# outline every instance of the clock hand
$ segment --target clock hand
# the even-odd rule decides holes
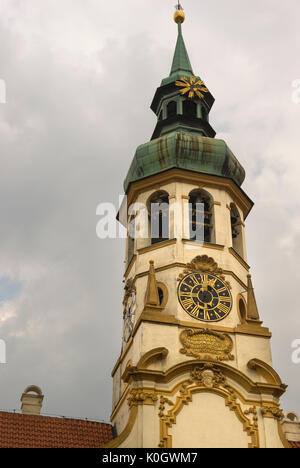
[[[201,290],[204,292],[208,290],[208,279],[206,275],[204,277],[203,283],[202,281],[202,286]]]

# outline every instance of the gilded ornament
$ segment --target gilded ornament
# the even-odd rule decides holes
[[[143,405],[154,405],[155,403],[158,399],[158,397],[155,392],[152,392],[146,391],[142,389],[133,389],[130,394],[129,398],[128,399],[128,404],[131,409],[132,406]]]
[[[191,372],[191,376],[192,380],[201,385],[208,388],[212,388],[217,387],[221,385],[224,385],[226,381],[225,377],[218,367],[211,363],[207,363],[197,367]]]
[[[173,406],[174,404],[173,402],[164,396],[161,396],[160,399],[159,413],[159,417],[162,418],[164,415],[165,410],[166,406],[166,405]]]
[[[176,86],[184,88],[180,90],[180,94],[184,95],[189,92],[188,97],[188,98],[193,99],[195,95],[199,97],[198,98],[202,99],[204,98],[204,94],[202,93],[208,93],[209,91],[204,85],[204,83],[201,79],[197,80],[195,76],[191,76],[189,82],[187,78],[183,76],[182,78],[181,76],[181,81],[177,81],[175,82]]]
[[[257,408],[255,406],[250,408],[244,412],[244,415],[248,416],[252,415],[253,424],[252,422],[252,424],[254,429],[257,430],[258,430],[258,417]]]
[[[272,406],[264,406],[266,407],[262,407],[261,411],[263,416],[267,418],[272,418],[276,419],[280,421],[284,418],[284,414],[282,410],[278,407]]]
[[[179,23],[182,24],[185,20],[185,15],[182,9],[177,9],[174,14],[174,20],[178,25]]]
[[[178,282],[186,275],[190,273],[195,273],[200,271],[203,272],[207,272],[217,276],[225,282],[225,278],[224,273],[222,268],[220,268],[213,258],[206,255],[196,256],[191,262],[186,264],[186,267],[183,273],[179,275]],[[231,288],[229,282],[226,282],[228,288]]]
[[[179,351],[183,354],[200,359],[210,359],[219,361],[234,360],[234,357],[231,353],[233,346],[233,341],[227,334],[218,333],[208,329],[193,330],[192,329],[183,330],[180,336],[180,341],[184,347]]]

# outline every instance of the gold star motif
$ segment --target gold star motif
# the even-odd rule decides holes
[[[196,81],[196,79],[194,76],[190,76],[190,81],[185,77],[181,77],[181,81],[177,81],[175,82],[176,86],[178,86],[184,88],[180,90],[181,94],[183,95],[187,93],[189,98],[194,98],[195,94],[201,99],[204,98],[204,94],[202,93],[206,93],[210,91],[204,86],[204,82],[201,80]]]

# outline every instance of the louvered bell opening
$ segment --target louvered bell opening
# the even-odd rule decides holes
[[[168,196],[153,198],[151,202],[151,214],[149,218],[151,227],[151,241],[152,245],[165,241],[169,239],[169,203]]]

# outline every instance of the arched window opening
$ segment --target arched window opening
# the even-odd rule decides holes
[[[151,243],[152,245],[169,239],[169,196],[167,192],[161,191],[156,193],[152,196],[150,200],[150,205],[149,207],[150,219]]]
[[[183,113],[185,116],[194,118],[197,117],[197,104],[194,102],[190,100],[185,100],[183,103]]]
[[[159,287],[158,288],[159,301],[161,307],[162,304],[164,299],[164,295],[163,290]]]
[[[130,218],[128,228],[128,249],[127,260],[127,264],[129,264],[132,259],[134,255],[135,247],[135,232],[136,224],[135,217],[131,217],[133,218]]]
[[[242,231],[242,222],[237,207],[233,204],[231,204],[230,209],[231,207],[230,214],[231,222],[232,244],[234,250],[242,257],[243,257],[243,252]]]
[[[158,119],[160,122],[163,118],[163,112],[161,109],[161,113],[160,111]]]
[[[247,316],[245,303],[243,299],[241,298],[240,298],[238,303],[238,307],[240,318],[242,324],[246,322],[246,320]]]
[[[208,117],[208,113],[206,107],[204,106],[202,106],[202,116],[203,120],[206,120],[207,122]]]
[[[176,101],[172,101],[168,103],[167,108],[167,114],[168,118],[171,117],[176,116],[177,114],[177,105]]]
[[[165,308],[168,301],[168,290],[165,284],[160,282],[158,282],[157,285],[159,298],[159,302],[161,307]]]
[[[196,190],[191,192],[189,197],[190,229],[190,240],[195,240],[199,242],[211,243],[215,243],[214,234],[214,215],[213,211],[214,207],[212,197],[206,192],[202,190]]]

